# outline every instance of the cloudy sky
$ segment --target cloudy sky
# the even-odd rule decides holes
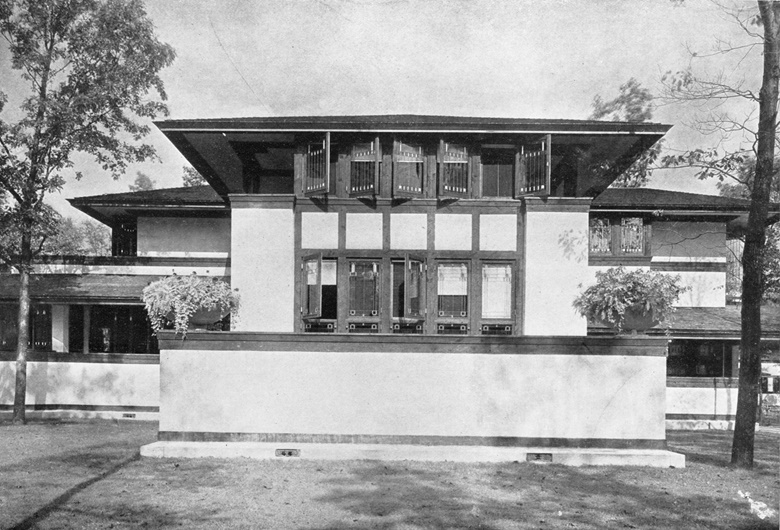
[[[617,95],[618,87],[632,76],[660,96],[663,72],[683,69],[691,62],[691,51],[697,53],[696,67],[740,79],[751,87],[760,81],[760,56],[757,51],[706,58],[718,41],[742,45],[746,36],[737,24],[708,0],[688,0],[681,6],[670,0],[408,0],[146,0],[147,9],[161,39],[176,48],[177,61],[163,73],[172,118],[401,113],[542,118],[588,118],[594,94],[609,99]],[[66,197],[126,191],[140,169],[151,176],[159,187],[180,185],[184,160],[156,129],[151,137],[163,162],[134,165],[126,177],[116,182],[92,167],[81,182],[70,182],[52,202],[60,208]],[[714,144],[718,138],[698,136],[687,124],[706,109],[659,102],[653,121],[675,125],[667,140],[672,149]],[[652,187],[715,193],[713,184],[666,171],[653,179]],[[3,90],[15,95],[13,82],[3,82]],[[4,57],[0,77],[9,73]],[[737,4],[752,9],[753,2]]]

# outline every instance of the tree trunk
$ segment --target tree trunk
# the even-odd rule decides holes
[[[30,231],[25,230],[21,237],[20,276],[17,352],[14,405],[12,422],[17,424],[26,422],[25,412],[26,402],[27,372],[27,356],[30,333],[29,324],[30,318],[30,303],[29,282],[32,258],[31,241]]]
[[[760,317],[763,288],[763,260],[765,241],[765,226],[767,221],[771,182],[773,177],[774,149],[777,121],[778,84],[780,80],[780,7],[776,1],[759,0],[758,4],[764,28],[764,53],[763,76],[759,99],[759,117],[755,175],[753,184],[743,258],[742,322],[738,401],[732,449],[732,464],[748,468],[753,467],[755,428],[758,403],[758,388],[761,370],[761,324]]]

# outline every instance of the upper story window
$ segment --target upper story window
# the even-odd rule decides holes
[[[381,156],[379,139],[377,138],[371,142],[359,143],[353,144],[351,152],[349,183],[349,191],[350,195],[355,197],[366,196],[373,196],[379,194],[379,179]]]
[[[114,226],[112,230],[112,256],[137,256],[137,219],[126,219]]]
[[[589,250],[591,255],[609,256],[613,255],[628,256],[645,256],[649,250],[648,239],[648,226],[642,217],[623,217],[619,218],[609,217],[592,217],[590,221],[589,240]]]
[[[514,148],[491,148],[482,150],[482,197],[514,197],[515,164],[516,152]]]
[[[411,144],[396,140],[394,143],[393,158],[393,196],[398,197],[418,197],[423,196],[425,176],[425,159],[423,146],[418,144]]]
[[[518,138],[518,143],[470,144],[451,142],[449,138],[437,138],[438,145],[423,139],[422,135],[410,134],[393,138],[389,135],[370,137],[335,133],[337,137],[331,142],[331,132],[297,147],[295,172],[302,194],[308,196],[334,194],[338,197],[374,198],[382,196],[389,198],[518,198],[529,195],[544,195],[550,192],[550,171],[551,155],[549,134],[540,142]]]
[[[445,142],[442,140],[440,144],[439,185],[438,195],[448,197],[469,197],[470,192],[469,163],[469,154],[466,146]]]
[[[304,194],[308,196],[328,193],[330,189],[330,133],[326,133],[325,138],[319,142],[314,142],[307,144],[304,160],[304,173],[303,186]]]

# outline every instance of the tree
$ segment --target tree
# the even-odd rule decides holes
[[[652,120],[653,112],[653,96],[650,91],[642,87],[635,78],[631,78],[619,87],[620,93],[616,98],[605,102],[600,95],[596,95],[592,102],[593,113],[588,118],[594,120],[599,120],[633,122],[643,122]],[[642,187],[646,185],[653,165],[656,161],[661,151],[663,144],[663,139],[642,153],[639,158],[614,181],[610,187],[625,188]]]
[[[198,186],[205,185],[208,183],[203,176],[195,169],[190,166],[183,166],[183,173],[182,177],[183,183],[185,187],[193,187]]]
[[[767,227],[765,245],[761,260],[762,264],[762,286],[763,300],[767,302],[780,303],[780,222]],[[735,180],[720,180],[717,184],[721,196],[743,199],[750,199],[755,173],[755,159],[750,158],[736,171]],[[780,161],[775,159],[775,170],[770,191],[770,203],[780,203]],[[737,258],[742,259],[741,255]]]
[[[667,74],[664,79],[668,96],[674,101],[716,106],[698,124],[701,132],[718,133],[718,143],[715,147],[696,149],[665,157],[662,162],[668,166],[687,166],[697,168],[699,178],[738,178],[740,168],[752,156],[756,160],[751,189],[743,258],[739,391],[732,449],[732,465],[752,468],[758,386],[761,368],[761,314],[763,257],[766,251],[766,228],[772,183],[775,176],[775,145],[777,138],[777,111],[780,76],[780,0],[758,0],[753,6],[739,2],[734,8],[721,7],[745,32],[750,41],[743,45],[720,41],[714,53],[694,56],[694,60],[706,57],[724,57],[733,52],[740,54],[737,67],[728,69],[736,74],[731,82],[724,72],[714,76],[696,73],[692,65],[682,71]],[[723,103],[736,99],[746,101],[754,109],[758,105],[758,118],[754,119],[751,112],[744,116],[732,116],[724,110]],[[756,52],[762,52],[761,80],[751,87],[750,75],[759,70],[749,62]],[[727,150],[719,147],[729,135],[737,145]],[[747,64],[748,71],[737,71]]]
[[[143,172],[138,171],[135,179],[134,184],[129,185],[129,190],[133,192],[153,190],[155,188],[156,182]]]
[[[175,54],[170,46],[160,42],[140,0],[0,0],[0,33],[7,43],[12,68],[17,71],[28,90],[14,121],[0,119],[0,188],[13,203],[6,211],[14,220],[19,233],[19,247],[12,265],[18,270],[20,279],[16,376],[13,422],[25,422],[26,363],[29,334],[28,319],[30,306],[29,285],[36,236],[47,226],[46,194],[60,189],[77,153],[91,155],[104,171],[116,178],[125,172],[128,164],[156,157],[154,149],[142,141],[150,129],[150,120],[160,115],[167,115],[166,96],[159,71],[173,61]],[[0,113],[8,98],[0,93]]]
[[[111,237],[110,230],[104,225],[87,219],[80,221],[76,221],[71,218],[62,218],[55,232],[50,236],[42,246],[41,254],[54,255],[71,255],[104,256],[110,255],[111,247]]]

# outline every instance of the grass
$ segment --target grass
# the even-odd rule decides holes
[[[522,463],[486,464],[357,461],[343,462],[294,460],[272,461],[197,459],[138,459],[138,446],[156,438],[156,424],[128,422],[40,422],[24,426],[0,425],[0,528],[301,528],[305,529],[522,528],[670,528],[745,529],[778,528],[778,519],[762,521],[755,516],[737,491],[749,491],[753,498],[777,508],[780,485],[780,435],[760,432],[756,443],[757,465],[752,472],[729,467],[730,432],[670,432],[669,447],[687,455],[687,469],[608,467],[568,467]]]

